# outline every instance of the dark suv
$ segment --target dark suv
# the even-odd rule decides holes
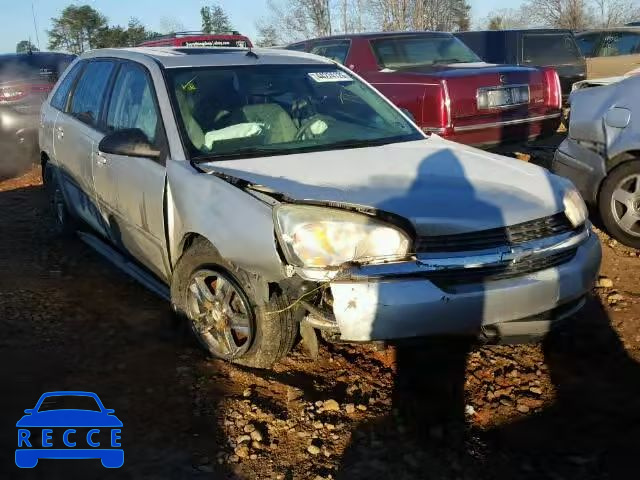
[[[43,101],[48,95],[57,81],[59,76],[74,59],[74,55],[56,53],[34,52],[30,53],[0,55],[0,152],[0,177],[13,175],[18,172],[33,160],[33,155],[38,153],[37,133],[38,129],[40,108]]]
[[[480,57],[485,61],[491,63],[555,68],[559,75],[565,103],[574,83],[586,79],[586,62],[578,47],[573,33],[569,30],[545,29],[486,31],[462,32],[454,34],[464,42]]]

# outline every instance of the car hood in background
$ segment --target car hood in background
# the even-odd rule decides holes
[[[538,167],[516,160],[487,153],[433,136],[426,140],[355,149],[211,162],[200,166],[205,171],[221,173],[266,187],[297,201],[325,202],[369,207],[399,215],[411,221],[419,235],[439,235],[469,232],[516,224],[556,214],[562,210],[563,180]]]

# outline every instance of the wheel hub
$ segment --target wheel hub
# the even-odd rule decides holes
[[[249,303],[237,284],[227,274],[211,270],[202,270],[194,273],[188,288],[188,295],[189,315],[194,332],[211,353],[219,357],[230,359],[238,357],[247,351],[251,343],[253,332]]]

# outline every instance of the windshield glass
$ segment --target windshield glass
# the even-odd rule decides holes
[[[372,40],[372,46],[380,66],[393,70],[428,65],[444,65],[460,63],[470,63],[483,61],[461,41],[455,37],[444,35],[420,35],[418,36],[402,36]]]
[[[169,82],[186,146],[192,159],[206,159],[252,155],[272,155],[292,153],[309,150],[326,150],[423,139],[422,134],[371,88],[333,65],[278,65],[274,66],[246,66],[194,68],[169,70]]]

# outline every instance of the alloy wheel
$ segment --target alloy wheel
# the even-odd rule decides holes
[[[208,269],[197,270],[192,276],[187,290],[188,312],[192,329],[201,341],[213,355],[226,359],[234,359],[244,354],[250,347],[253,339],[254,323],[251,309],[248,300],[236,282],[227,274],[220,271]]]
[[[616,222],[622,230],[631,235],[640,237],[640,174],[634,174],[624,178],[616,187],[613,193],[611,201],[611,209],[613,217]]]

